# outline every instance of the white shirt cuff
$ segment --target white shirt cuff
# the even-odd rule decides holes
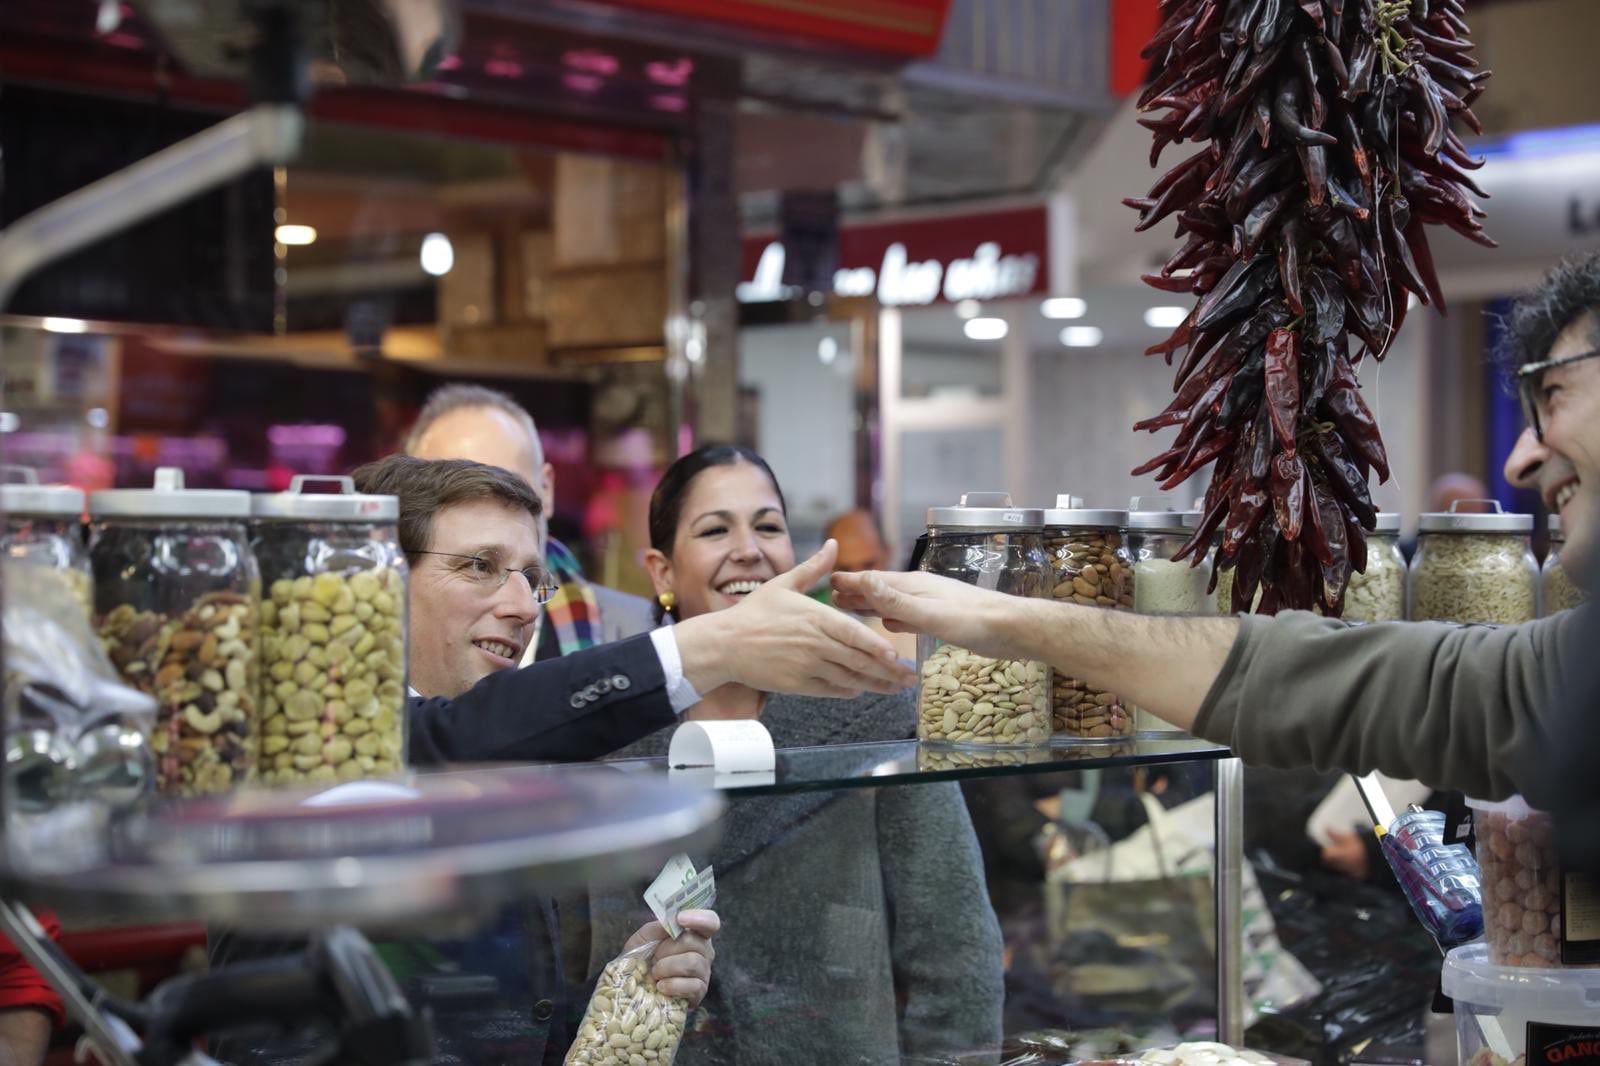
[[[681,714],[700,701],[702,697],[684,675],[682,661],[672,626],[660,626],[649,633],[665,676],[665,683],[671,707],[675,714]]]

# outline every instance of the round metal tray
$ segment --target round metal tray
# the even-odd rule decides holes
[[[724,803],[714,794],[669,783],[662,775],[626,774],[606,768],[517,766],[425,774],[401,781],[358,782],[320,790],[263,790],[178,802],[113,824],[87,862],[41,869],[12,838],[8,868],[0,869],[0,889],[32,903],[66,912],[111,912],[124,921],[204,920],[252,931],[299,931],[342,922],[376,926],[441,915],[464,919],[529,893],[654,875],[670,855],[707,842]]]

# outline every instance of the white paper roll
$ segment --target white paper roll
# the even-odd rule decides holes
[[[670,767],[712,767],[718,774],[733,773],[768,772],[775,770],[775,749],[769,732],[759,721],[753,720],[691,721],[682,723],[674,733],[669,746],[668,763]]]

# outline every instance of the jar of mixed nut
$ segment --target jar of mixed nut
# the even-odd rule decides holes
[[[925,741],[958,744],[1027,747],[1048,744],[1051,733],[1050,702],[1050,668],[1042,662],[991,658],[924,636],[918,638],[918,736]],[[918,569],[1016,596],[1046,598],[1051,594],[1051,570],[1043,552],[1042,510],[1015,508],[1007,493],[966,493],[958,506],[933,508],[928,511],[928,541]]]
[[[289,492],[253,497],[252,546],[260,566],[265,593],[261,605],[261,778],[268,783],[332,782],[397,773],[404,766],[406,686],[406,565],[397,539],[398,497],[355,494],[351,478],[294,478]],[[303,492],[307,480],[334,482],[339,493]]]
[[[1411,619],[1513,625],[1535,619],[1539,570],[1531,549],[1532,515],[1502,513],[1496,501],[1460,501],[1485,504],[1493,509],[1485,513],[1459,512],[1460,503],[1454,504],[1451,511],[1421,514],[1418,547],[1411,566],[1411,598],[1409,615]]]
[[[26,467],[5,466],[5,483],[0,485],[0,512],[5,516],[5,530],[0,545],[5,558],[39,561],[60,577],[65,591],[82,606],[86,617],[92,612],[92,575],[81,531],[81,523],[86,497],[82,490],[63,485],[39,485],[36,471]]]
[[[1406,616],[1406,565],[1399,547],[1401,517],[1399,513],[1385,512],[1377,514],[1375,529],[1367,534],[1366,568],[1364,572],[1351,574],[1347,587],[1342,617],[1348,621],[1370,622],[1403,620]]]
[[[1541,616],[1548,616],[1577,606],[1588,598],[1587,593],[1572,581],[1562,564],[1561,555],[1566,544],[1560,516],[1552,514],[1549,519],[1549,548],[1541,575]]]
[[[157,757],[157,788],[168,794],[185,795],[225,792],[253,779],[257,768],[257,633],[260,578],[247,538],[248,492],[186,489],[181,469],[159,468],[153,489],[102,490],[89,496],[96,625],[109,655],[126,682],[155,698],[159,704],[150,744]]]
[[[1133,611],[1135,598],[1133,564],[1125,543],[1123,529],[1127,521],[1127,511],[1082,508],[1082,501],[1072,496],[1058,496],[1055,507],[1044,511],[1044,547],[1052,572],[1051,596],[1059,601],[1115,610]],[[1113,693],[1097,690],[1080,680],[1055,671],[1052,689],[1052,734],[1058,738],[1113,740],[1134,734],[1133,712]]]
[[[1174,562],[1173,557],[1189,541],[1198,528],[1201,515],[1196,511],[1174,511],[1166,497],[1134,497],[1128,515],[1128,545],[1133,562],[1134,610],[1142,614],[1205,615],[1217,612],[1216,598],[1210,589],[1212,549],[1208,544],[1197,561],[1189,558]],[[1170,725],[1141,708],[1135,711],[1135,724],[1138,730],[1174,732]]]

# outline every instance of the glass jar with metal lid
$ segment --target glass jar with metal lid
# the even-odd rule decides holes
[[[1125,543],[1126,510],[1087,509],[1080,498],[1064,495],[1057,497],[1056,506],[1044,511],[1044,549],[1052,571],[1051,594],[1057,601],[1116,610],[1134,610],[1134,565]],[[1058,671],[1054,673],[1052,688],[1052,734],[1058,738],[1113,740],[1134,734],[1133,712],[1114,693],[1101,691]]]
[[[1501,513],[1499,502],[1491,501],[1458,501],[1449,512],[1426,513],[1420,516],[1418,548],[1411,565],[1410,619],[1514,625],[1531,620],[1537,616],[1538,567],[1531,550],[1532,515]],[[1491,508],[1486,514],[1460,511],[1462,503],[1481,504]]]
[[[0,485],[0,510],[6,521],[1,545],[6,559],[24,559],[41,564],[61,579],[63,590],[69,597],[82,605],[86,618],[92,611],[92,575],[81,531],[81,521],[85,504],[85,492],[69,485],[39,485],[36,471],[28,467],[4,466],[4,483]]]
[[[1199,615],[1216,613],[1218,598],[1209,591],[1213,548],[1209,544],[1202,558],[1195,566],[1190,558],[1174,562],[1173,557],[1192,537],[1200,525],[1200,511],[1175,511],[1168,496],[1138,497],[1131,500],[1127,526],[1134,581],[1134,610],[1140,614]],[[1134,708],[1135,727],[1140,731],[1173,732],[1172,727],[1142,708]],[[1231,571],[1223,572],[1231,579]]]
[[[356,494],[351,478],[294,478],[288,492],[253,497],[252,544],[266,590],[261,603],[261,778],[266,783],[327,782],[395,774],[405,762],[407,566],[398,541],[398,497]],[[337,493],[305,493],[307,482],[332,482]]]
[[[1560,558],[1566,544],[1560,516],[1551,514],[1548,521],[1549,548],[1541,573],[1541,616],[1545,617],[1577,606],[1588,598],[1588,594],[1570,579]]]
[[[260,578],[246,532],[251,498],[243,491],[186,489],[181,469],[159,468],[152,489],[105,490],[89,494],[96,626],[114,664],[126,682],[154,697],[159,705],[150,744],[157,757],[157,788],[169,794],[190,795],[228,791],[255,778],[258,756],[258,678],[257,633]]]
[[[1366,567],[1364,572],[1351,574],[1346,591],[1342,616],[1346,621],[1367,622],[1402,620],[1406,617],[1406,564],[1399,547],[1401,515],[1392,511],[1377,514],[1375,528],[1366,535]]]
[[[918,638],[918,734],[921,739],[940,743],[1024,747],[1046,745],[1050,737],[1050,670],[1047,664],[1033,661],[988,658],[923,635]],[[1014,507],[1008,493],[964,493],[959,506],[931,508],[928,513],[928,541],[918,569],[984,588],[1022,597],[1048,598],[1052,573],[1043,551],[1042,510]]]

